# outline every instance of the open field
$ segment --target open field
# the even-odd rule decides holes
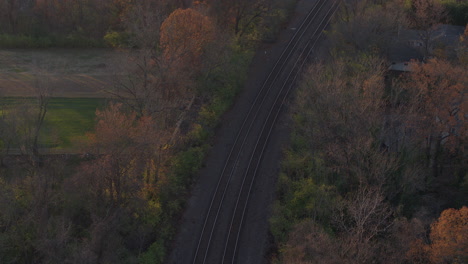
[[[103,90],[111,89],[113,84],[112,80],[119,75],[125,74],[126,72],[122,65],[126,65],[127,53],[123,52],[103,49],[89,49],[84,50],[70,49],[57,49],[29,50],[16,49],[12,50],[0,50],[0,96],[23,97],[33,96],[33,88],[37,79],[46,80],[54,92],[54,96],[61,97],[103,98],[109,95]]]
[[[94,129],[96,108],[97,109],[101,108],[105,103],[105,99],[95,98],[53,98],[49,107],[49,111],[46,117],[46,121],[42,136],[42,141],[45,147],[54,148],[65,148],[78,147],[73,144],[86,135],[86,134]]]
[[[105,105],[105,99],[99,98],[52,98],[49,104],[44,126],[40,135],[40,147],[53,150],[68,149],[66,150],[76,149],[77,143],[84,139],[87,133],[93,130],[95,122],[95,111]],[[11,107],[31,103],[36,99],[30,98],[7,97],[9,98],[3,98],[6,111]]]
[[[105,90],[111,89],[116,76],[125,74],[126,70],[122,66],[127,59],[127,53],[119,51],[100,49],[45,49],[41,50],[27,49],[12,49],[10,50],[0,50],[0,104],[8,108],[15,105],[33,103],[35,94],[34,87],[38,80],[51,87],[53,97],[50,102],[44,126],[41,132],[40,141],[40,147],[53,152],[72,152],[76,150],[76,142],[85,137],[86,133],[92,131],[95,121],[95,111],[105,104],[106,98],[110,96]]]

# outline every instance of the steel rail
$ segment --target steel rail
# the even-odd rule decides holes
[[[306,31],[318,13],[317,7],[321,3],[320,9],[326,1],[320,0],[316,2],[316,3],[286,46],[279,58],[276,62],[262,86],[248,112],[237,135],[221,174],[220,180],[219,179],[208,210],[200,236],[194,258],[193,259],[193,263],[197,263],[197,258],[209,217],[216,199],[218,192],[228,166],[230,165],[230,160],[234,152],[245,126],[251,117],[252,112],[260,98],[266,87],[268,87],[266,93],[268,93],[287,63],[286,63],[294,52],[296,47]],[[219,214],[220,209],[225,197],[226,191],[235,169],[239,161],[239,157],[242,149],[245,144],[247,136],[250,132],[254,121],[258,114],[265,100],[266,96],[263,96],[260,106],[252,120],[248,130],[247,131],[241,146],[234,161],[233,168],[230,174],[223,192],[220,203],[212,227],[202,263],[205,263],[208,253],[216,222]],[[276,70],[279,73],[274,76],[273,80],[270,79]],[[304,26],[307,23],[305,31],[303,30]],[[269,81],[271,81],[271,85],[267,85]],[[287,56],[285,57],[286,52],[288,52]],[[278,70],[278,64],[280,67]],[[314,12],[314,15],[311,17]]]
[[[236,212],[240,201],[243,196],[242,191],[246,179],[249,174],[250,167],[254,161],[255,154],[262,138],[263,133],[267,132],[266,138],[265,138],[259,154],[258,159],[253,172],[248,191],[247,191],[245,204],[242,207],[242,212],[232,253],[231,263],[235,263],[235,256],[237,249],[242,225],[245,218],[245,215],[252,187],[261,163],[262,158],[273,129],[283,105],[291,90],[295,82],[317,42],[320,38],[323,32],[336,11],[340,1],[335,1],[330,8],[324,18],[320,23],[312,35],[316,37],[315,40],[311,46],[312,38],[307,42],[306,47],[301,53],[291,70],[275,100],[275,101],[270,110],[267,118],[262,127],[260,135],[256,143],[255,148],[250,158],[249,165],[244,175],[243,183],[236,202],[236,206],[234,210]],[[225,246],[222,263],[226,263],[226,256],[229,244],[229,237],[230,237],[234,226],[234,222],[236,214],[234,214],[232,218],[228,236]],[[283,97],[281,95],[288,82],[289,85]],[[270,117],[276,109],[276,113],[270,123],[269,121]],[[297,68],[296,67],[298,63],[303,58],[302,64]],[[294,78],[289,82],[291,75],[295,72]],[[303,57],[303,56],[307,49],[308,50],[307,55]],[[269,124],[269,128],[266,132],[265,129]],[[281,100],[280,104],[277,103]]]

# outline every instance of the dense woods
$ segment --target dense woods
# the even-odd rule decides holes
[[[401,72],[389,70],[389,53],[401,28],[419,29],[421,41],[447,18],[445,9],[439,1],[417,0],[406,6],[400,1],[344,1],[335,21],[327,35],[328,56],[322,56],[305,70],[302,82],[292,107],[294,128],[291,135],[291,146],[286,150],[278,185],[278,197],[270,223],[277,249],[272,258],[273,263],[463,263],[468,261],[467,233],[468,227],[466,216],[468,197],[467,192],[467,103],[466,94],[468,85],[466,60],[460,54],[466,52],[465,33],[455,44],[460,53],[449,55],[423,47],[424,61],[407,61],[409,70]]]
[[[76,139],[73,154],[50,155],[38,139],[44,134],[44,121],[48,114],[49,104],[54,96],[45,76],[38,75],[30,98],[18,100],[13,104],[0,104],[0,263],[163,263],[191,185],[211,143],[211,137],[222,113],[228,109],[244,81],[253,52],[260,41],[271,38],[292,11],[294,1],[260,1],[255,5],[248,5],[249,1],[225,1],[222,7],[208,1],[192,1],[130,0],[80,0],[66,1],[44,0],[9,0],[0,2],[0,47],[95,47],[104,44],[119,49],[127,54],[120,73],[113,78],[113,84],[107,88],[108,98],[105,106],[96,110],[95,128],[93,132]],[[276,20],[274,27],[265,21]],[[219,17],[221,10],[226,13]]]
[[[128,56],[107,90],[106,104],[95,112],[95,127],[92,132],[75,139],[74,154],[51,155],[41,146],[40,133],[48,133],[50,139],[56,137],[52,131],[44,131],[44,125],[54,93],[46,76],[35,74],[31,97],[11,104],[0,100],[0,263],[163,263],[197,172],[201,167],[220,117],[229,107],[243,83],[252,55],[259,43],[273,41],[294,7],[295,0],[207,0],[201,1],[161,0],[1,0],[0,5],[0,48],[108,47],[118,49]],[[306,69],[291,108],[293,127],[290,146],[286,151],[278,184],[277,199],[270,222],[275,245],[271,258],[273,263],[462,263],[468,262],[467,112],[468,27],[456,42],[454,48],[433,44],[440,23],[449,23],[466,26],[467,3],[463,1],[440,0],[345,0],[326,34],[326,47]],[[421,60],[405,61],[408,71],[389,71],[395,39],[405,29],[417,30],[417,42],[421,44]]]
[[[14,48],[23,47],[88,47],[121,46],[133,46],[141,43],[131,43],[131,37],[133,37],[153,23],[152,30],[158,31],[160,20],[178,8],[187,8],[193,6],[193,1],[181,0],[176,1],[168,0],[144,0],[140,1],[130,0],[68,0],[64,1],[48,0],[5,0],[0,3],[0,47]],[[265,35],[272,39],[278,28],[287,15],[283,10],[290,8],[293,1],[261,0],[250,1],[195,1],[195,5],[213,20],[217,27],[231,31],[234,35],[242,36],[246,39],[256,39]],[[257,31],[259,25],[263,30]]]

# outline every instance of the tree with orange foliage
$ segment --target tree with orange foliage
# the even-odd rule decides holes
[[[144,0],[135,4],[128,16],[129,21],[127,25],[132,33],[132,44],[140,48],[132,53],[127,65],[129,73],[127,78],[117,79],[113,90],[108,91],[140,116],[150,115],[159,120],[161,125],[171,127],[177,122],[176,118],[181,115],[180,110],[189,108],[194,99],[195,76],[201,72],[205,51],[214,39],[214,25],[208,17],[193,9],[177,9],[165,18],[171,8],[169,1]]]
[[[420,64],[414,63],[411,65],[412,71],[409,75],[406,85],[409,90],[411,103],[414,112],[410,115],[414,118],[409,118],[412,122],[411,126],[417,131],[416,136],[421,139],[425,138],[426,155],[433,171],[435,177],[438,173],[438,163],[442,149],[450,150],[453,153],[458,153],[463,155],[463,145],[466,140],[468,124],[466,119],[468,103],[466,99],[466,87],[468,87],[468,78],[465,67],[451,65],[449,62],[435,59],[431,59],[426,64]]]
[[[190,106],[194,99],[193,89],[195,85],[195,76],[200,73],[202,62],[202,56],[205,54],[207,46],[214,40],[215,28],[213,23],[210,18],[193,9],[189,8],[187,9],[177,9],[162,23],[160,31],[160,45],[163,51],[160,66],[164,73],[161,77],[161,87],[163,96],[166,100],[174,102],[181,108]]]
[[[176,63],[180,67],[186,65],[189,67],[196,67],[200,62],[200,58],[203,53],[205,48],[214,38],[214,26],[210,18],[193,9],[189,8],[187,9],[178,9],[171,13],[167,19],[162,23],[160,33],[160,44],[162,48],[165,59],[171,63]]]
[[[414,263],[431,263],[435,264],[456,263],[467,263],[468,259],[468,207],[464,206],[459,210],[451,208],[444,210],[438,219],[431,224],[430,240],[431,244],[426,244],[421,239],[417,239],[411,242],[410,250],[406,253],[407,259]]]
[[[325,263],[329,264],[338,263],[344,263],[343,258],[339,255],[337,241],[323,230],[323,228],[310,220],[306,220],[294,226],[282,251],[282,263],[306,264],[317,263]]]
[[[432,243],[430,246],[430,254],[431,260],[435,263],[468,263],[468,207],[464,206],[460,210],[452,209],[448,209],[442,212],[438,220],[431,225],[431,231],[430,238]]]
[[[159,166],[158,160],[159,150],[161,150],[166,138],[162,132],[157,130],[155,123],[150,117],[145,117],[137,118],[136,113],[125,113],[122,108],[122,104],[111,104],[106,110],[96,112],[98,122],[96,128],[96,133],[90,137],[92,142],[90,152],[96,156],[96,159],[83,166],[83,171],[93,183],[94,195],[108,202],[112,202],[118,204],[124,203],[126,200],[136,196],[147,186],[156,184],[158,180],[157,171],[160,168],[154,168],[154,166]]]

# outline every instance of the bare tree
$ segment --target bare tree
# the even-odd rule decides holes
[[[34,86],[36,94],[37,102],[37,110],[33,132],[32,138],[31,152],[35,158],[39,157],[39,147],[38,147],[40,131],[44,124],[44,121],[48,110],[48,106],[52,95],[52,88],[49,83],[50,79],[46,76],[36,76],[35,84]]]
[[[352,20],[354,18],[362,16],[366,8],[369,4],[370,0],[345,0],[347,1],[342,1],[341,12],[338,12],[338,17],[343,21],[348,22]]]
[[[435,36],[434,35],[438,26],[445,20],[447,16],[447,12],[444,7],[439,1],[435,0],[412,0],[412,12],[410,16],[410,21],[412,25],[415,29],[419,30],[419,36],[424,46],[424,55],[427,56],[431,55],[433,41]]]
[[[96,133],[90,136],[91,145],[87,151],[96,155],[96,159],[84,164],[80,173],[84,178],[93,183],[91,189],[96,197],[106,203],[120,205],[136,196],[146,188],[148,192],[158,183],[160,174],[162,170],[166,151],[162,150],[168,139],[168,133],[158,127],[155,121],[150,116],[138,117],[135,112],[125,113],[121,104],[111,104],[107,109],[97,112],[98,123],[96,129]]]
[[[455,154],[463,159],[465,154],[464,151],[468,128],[466,120],[467,103],[466,96],[466,88],[468,84],[468,79],[464,73],[466,69],[460,66],[455,66],[446,61],[431,59],[425,64],[421,64],[415,63],[411,65],[413,71],[407,76],[404,84],[409,94],[411,108],[407,120],[406,126],[414,131],[412,137],[412,141],[417,144],[422,144],[428,164],[427,165],[432,171],[433,176],[438,176],[441,171],[440,164],[441,166],[443,152]]]
[[[140,49],[142,50],[133,51],[123,62],[126,67],[122,70],[125,74],[121,75],[120,73],[116,74],[113,88],[108,90],[110,94],[116,97],[119,101],[123,103],[133,111],[137,112],[139,116],[150,115],[164,111],[165,104],[161,101],[158,88],[160,85],[158,76],[162,74],[162,70],[159,66],[157,58],[153,57],[154,51],[150,49]]]
[[[296,225],[290,234],[287,242],[283,249],[282,256],[282,263],[307,264],[317,263],[322,264],[335,264],[344,263],[344,261],[338,253],[337,243],[334,238],[330,235],[321,227],[312,221],[306,220]]]
[[[353,0],[342,5],[343,11],[338,13],[344,17],[335,24],[336,29],[330,34],[333,44],[339,52],[343,50],[375,53],[377,51],[383,53],[387,52],[392,45],[393,39],[397,36],[399,28],[407,24],[406,17],[400,6],[396,3],[391,2],[384,5],[374,5],[366,1],[357,1],[357,3]]]
[[[143,0],[134,3],[125,16],[125,26],[131,34],[130,46],[135,46],[141,49],[151,50],[153,57],[157,55],[157,50],[159,45],[160,31],[161,24],[170,12],[170,9],[165,1]]]
[[[223,0],[219,1],[215,0],[209,0],[207,2],[211,9],[212,16],[217,18],[220,24],[232,29],[236,35],[241,36],[245,34],[250,26],[253,24],[267,12],[271,4],[271,0]]]
[[[348,198],[339,212],[337,213],[335,221],[340,231],[341,242],[342,241],[340,254],[343,258],[356,261],[358,263],[367,263],[373,258],[377,256],[377,236],[387,231],[392,226],[392,220],[391,218],[392,212],[386,202],[382,190],[378,187],[374,187],[366,185],[362,185]]]
[[[311,150],[322,152],[330,163],[330,169],[343,175],[340,180],[347,182],[346,188],[352,189],[355,185],[364,182],[369,183],[383,181],[395,165],[393,158],[386,156],[379,147],[381,134],[375,134],[374,129],[381,127],[384,113],[382,96],[383,92],[382,64],[380,58],[365,58],[355,61],[356,68],[346,65],[344,61],[336,61],[329,66],[317,65],[312,66],[308,71],[305,82],[306,89],[301,89],[298,99],[298,103],[301,110],[301,116],[308,121],[304,123],[305,134],[314,136],[309,141]]]
[[[4,167],[5,166],[4,161],[4,156],[8,154],[12,139],[12,133],[9,133],[10,129],[11,131],[11,126],[8,125],[7,118],[8,118],[7,111],[7,107],[6,103],[0,103],[0,167]],[[2,98],[2,94],[0,94],[0,98]],[[2,102],[6,102],[4,101],[2,100]]]
[[[2,28],[0,32],[5,33],[18,34],[26,26],[30,26],[32,14],[32,8],[34,4],[33,0],[5,0],[0,2],[0,24]]]
[[[32,165],[37,166],[41,165],[42,161],[40,155],[39,146],[41,133],[44,123],[52,93],[52,90],[49,84],[49,80],[48,76],[42,75],[36,75],[32,93],[36,96],[31,99],[19,99],[16,103],[9,106],[7,114],[3,116],[4,127],[3,132],[5,136],[4,141],[8,150],[14,147],[19,148],[21,153],[29,156]]]

